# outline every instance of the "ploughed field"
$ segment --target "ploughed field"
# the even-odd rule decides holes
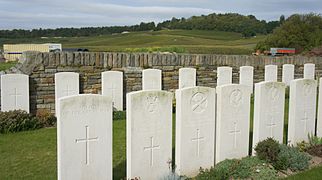
[[[215,31],[197,30],[160,30],[162,31],[136,32],[132,32],[124,34],[118,34],[89,37],[71,37],[49,38],[16,39],[10,39],[0,38],[0,45],[2,48],[2,44],[15,43],[62,43],[63,48],[86,48],[92,51],[102,51],[135,52],[153,52],[157,51],[166,52],[189,53],[212,54],[251,54],[254,50],[254,48],[258,42],[266,37],[265,35],[260,35],[250,38],[245,38],[239,33]]]

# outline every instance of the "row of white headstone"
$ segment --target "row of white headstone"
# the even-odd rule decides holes
[[[1,90],[1,110],[4,111],[19,109],[29,112],[29,80],[28,75],[16,74],[1,75],[2,92]],[[104,95],[112,98],[113,106],[116,110],[123,110],[123,73],[118,71],[108,71],[102,73],[102,95]],[[71,72],[55,73],[55,96],[56,101],[61,97],[79,94],[79,74]],[[162,90],[162,75],[161,70],[154,69],[143,70],[142,90]],[[181,68],[179,71],[179,89],[186,87],[192,87],[196,86],[196,69],[192,68]],[[218,86],[232,83],[232,67],[218,67],[217,71],[218,75],[217,84]],[[240,84],[247,85],[253,90],[253,67],[249,66],[242,66],[240,69]],[[282,81],[288,86],[294,78],[294,65],[288,64],[283,65]],[[265,68],[265,81],[277,81],[277,65],[267,65]],[[315,73],[315,64],[304,64],[304,79],[314,79]]]
[[[249,151],[250,113],[250,100],[251,90],[247,85],[227,84],[216,87],[217,89],[206,87],[193,87],[183,88],[176,91],[176,145],[175,158],[176,172],[181,175],[193,176],[197,174],[200,167],[208,168],[221,161],[228,158],[239,158],[247,156]],[[111,178],[112,166],[112,147],[111,122],[112,102],[109,98],[96,95],[79,95],[61,99],[59,104],[58,123],[58,147],[60,155],[58,161],[60,179],[68,179],[73,177],[102,178]],[[158,90],[144,90],[127,94],[127,178],[158,179],[170,173],[172,154],[172,93]],[[286,85],[280,82],[267,81],[255,84],[255,99],[253,144],[268,137],[273,137],[282,143],[283,140],[285,90]],[[289,116],[288,140],[291,145],[299,141],[306,140],[309,133],[315,133],[316,81],[311,79],[300,79],[291,81],[290,88],[290,111],[293,115]],[[318,134],[321,134],[321,124],[318,120]],[[76,126],[77,132],[69,131]],[[70,167],[75,167],[75,171],[70,171]]]
[[[176,90],[176,121],[175,160],[176,172],[181,175],[193,176],[197,174],[200,167],[208,168],[225,159],[240,158],[247,156],[249,151],[250,98],[251,92],[247,85],[229,84],[215,88],[203,87],[190,87]],[[94,95],[78,95],[59,99],[58,108],[58,179],[112,179],[112,100],[106,96]],[[142,179],[160,179],[171,172],[172,147],[172,102],[173,96],[171,92],[155,90],[144,90],[127,94],[126,146],[127,152],[127,179],[137,178]],[[285,84],[280,82],[262,82],[255,85],[255,101],[253,139],[254,145],[261,140],[272,137],[282,143],[283,139],[284,120]],[[309,79],[300,79],[291,81],[290,92],[290,98],[288,136],[289,143],[293,145],[303,140],[307,140],[307,135],[315,132],[316,81]],[[317,125],[318,135],[321,136],[322,124],[319,118]]]

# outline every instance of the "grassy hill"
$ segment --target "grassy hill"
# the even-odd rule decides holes
[[[239,54],[250,54],[253,50],[257,43],[265,38],[264,34],[256,37],[248,38],[244,39],[240,33],[214,31],[192,30],[160,30],[162,31],[144,32],[133,32],[125,34],[117,34],[100,36],[90,37],[73,37],[51,38],[17,39],[0,39],[0,45],[7,43],[46,43],[51,42],[58,43],[62,43],[64,48],[87,48],[91,51],[116,51],[135,52],[144,51],[142,52],[157,51],[175,52],[184,53],[194,53]]]

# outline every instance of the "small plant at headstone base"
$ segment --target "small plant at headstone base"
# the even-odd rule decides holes
[[[277,179],[277,173],[275,169],[270,164],[263,160],[261,160],[257,157],[245,157],[239,161],[239,163],[234,172],[233,177],[236,179]]]
[[[246,157],[240,160],[234,159],[229,160],[229,159],[223,161],[217,164],[215,167],[208,170],[201,169],[199,174],[195,179],[199,180],[203,180],[205,179],[209,180],[216,179],[220,180],[225,179],[277,179],[277,173],[271,165],[262,160],[261,160],[256,157]]]
[[[176,113],[176,100],[174,98],[172,104],[173,105],[172,108],[172,112],[175,113]]]
[[[272,138],[268,138],[264,140],[259,142],[256,146],[255,148],[256,154],[257,155],[259,159],[264,160],[271,163],[275,161],[277,158],[278,154],[280,150],[278,141],[277,141]]]
[[[45,111],[37,111],[37,112],[36,116],[38,120],[42,127],[52,127],[56,125],[57,121],[57,119],[54,115],[49,112],[44,110]]]
[[[13,110],[15,111],[1,112],[0,113],[0,133],[6,133],[17,132],[21,131],[32,130],[37,129],[42,127],[42,126],[38,119],[34,116],[30,114],[25,111],[19,110]]]
[[[280,151],[276,160],[272,163],[274,167],[278,170],[285,170],[288,168],[292,170],[293,171],[301,171],[307,169],[309,166],[309,162],[311,158],[308,154],[300,151],[299,148],[287,146],[288,145],[281,144],[280,146],[279,144]]]
[[[175,172],[176,166],[173,162],[172,158],[171,160],[170,158],[167,162],[169,169],[169,173],[164,175],[164,176],[158,179],[163,180],[184,180],[188,179],[188,178],[184,176],[180,176]]]
[[[322,158],[322,144],[320,144],[318,145],[312,146],[307,149],[307,153],[311,154],[309,155],[317,156]]]
[[[310,146],[314,146],[322,144],[322,137],[315,136],[312,134],[308,134],[308,137]]]
[[[237,165],[238,164],[238,160],[236,159],[227,159],[221,162],[220,162],[213,167],[209,169],[204,169],[200,168],[199,173],[195,178],[197,180],[214,180],[229,179],[232,175],[233,171]]]
[[[302,141],[298,143],[297,143],[296,147],[302,152],[306,152],[307,150],[310,146],[310,144],[308,142]]]
[[[126,118],[126,111],[113,111],[113,120],[125,120]]]

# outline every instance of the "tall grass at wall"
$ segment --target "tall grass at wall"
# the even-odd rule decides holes
[[[8,69],[16,65],[18,63],[16,61],[12,61],[10,62],[1,62],[0,65],[0,71],[3,71]]]

